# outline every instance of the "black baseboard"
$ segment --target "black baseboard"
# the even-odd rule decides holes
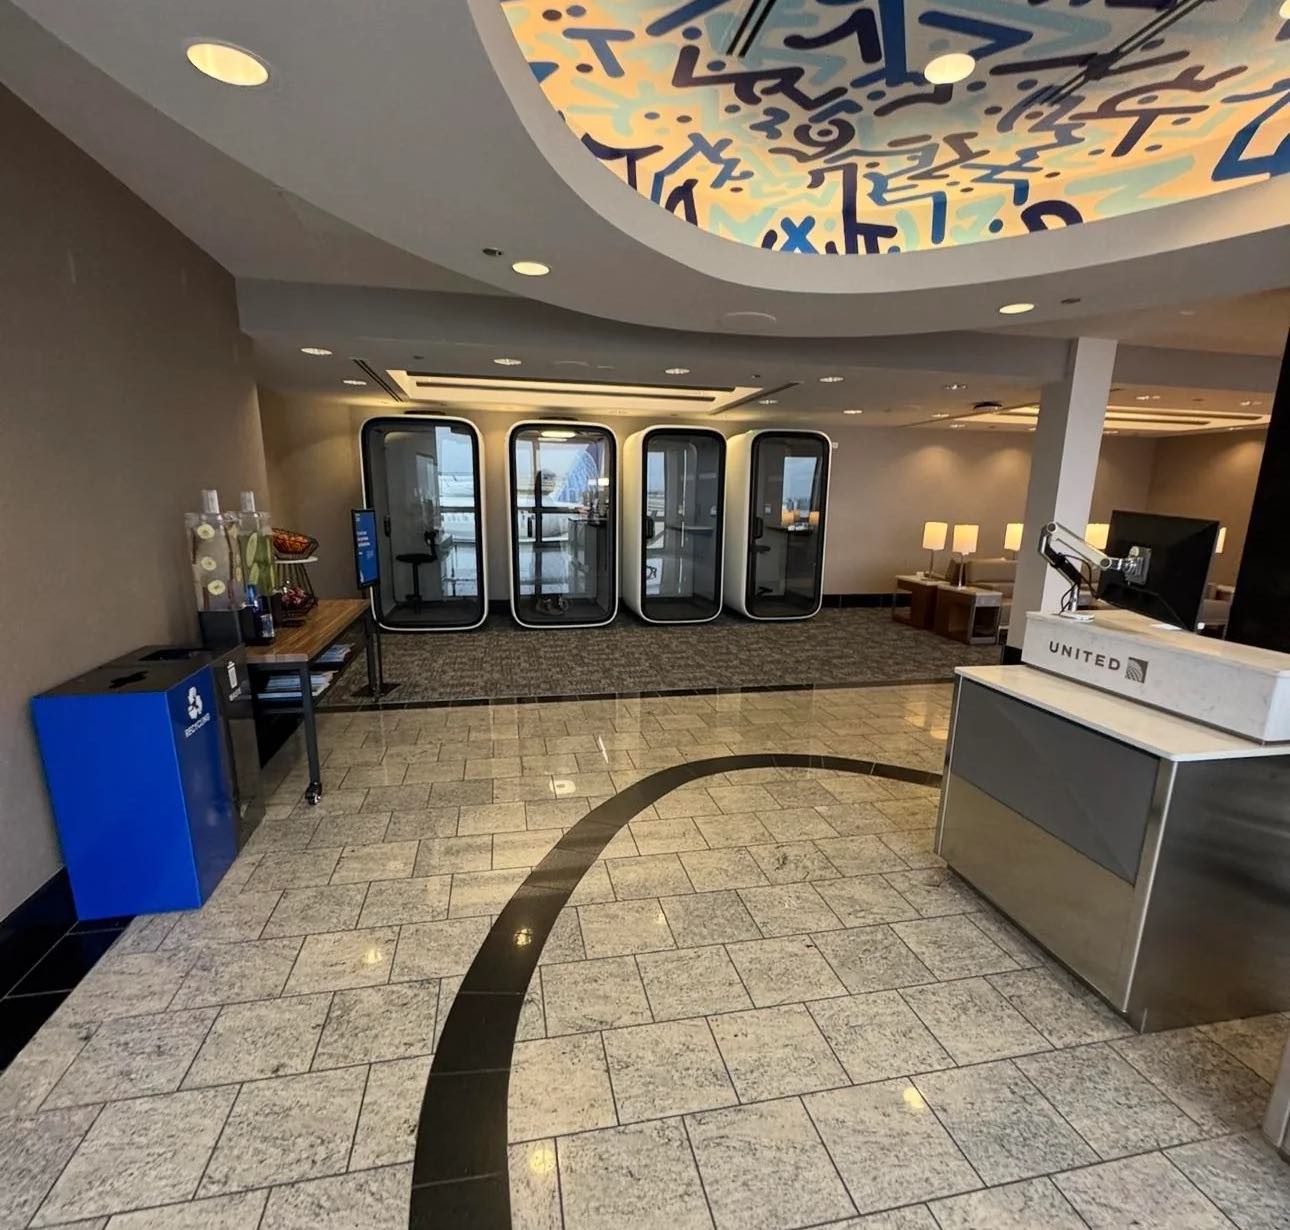
[[[824,609],[847,608],[889,608],[895,605],[908,605],[909,599],[908,594],[894,595],[888,592],[870,593],[848,593],[824,594],[821,605]],[[510,615],[511,611],[509,599],[493,599],[488,602],[489,615]]]
[[[63,867],[5,918],[0,923],[0,998],[8,994],[27,972],[76,922],[77,918],[67,871]]]
[[[824,594],[822,602],[823,608],[890,608],[894,606],[908,606],[911,597],[906,593],[895,594],[887,592],[871,593],[860,592],[856,593]]]
[[[1020,664],[1022,660],[1021,650],[1005,643],[1002,647],[1001,662],[1007,665],[1016,664]]]
[[[78,922],[67,871],[62,868],[0,923],[0,1072],[5,1068],[62,1002],[130,922],[128,917]]]

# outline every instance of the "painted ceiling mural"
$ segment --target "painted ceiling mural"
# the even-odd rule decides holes
[[[811,253],[882,253],[933,248],[1071,225],[1205,195],[1290,171],[1290,22],[1278,14],[1280,0],[904,0],[502,0],[512,30],[543,92],[588,150],[627,184],[672,213],[719,236],[764,248]],[[955,84],[930,85],[921,72],[932,58],[952,52],[968,53],[977,62],[969,77]]]

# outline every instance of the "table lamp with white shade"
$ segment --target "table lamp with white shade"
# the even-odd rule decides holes
[[[1003,548],[1005,552],[1010,551],[1014,553],[1014,557],[1021,549],[1024,524],[1018,523],[1006,523]]]
[[[922,548],[929,551],[929,565],[923,576],[935,576],[934,561],[935,552],[944,549],[946,545],[948,530],[948,523],[935,521],[926,521],[923,530]]]
[[[966,557],[975,553],[978,547],[979,531],[979,524],[955,524],[953,531],[952,546],[953,553],[962,557]]]

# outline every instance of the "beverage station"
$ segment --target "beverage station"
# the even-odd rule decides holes
[[[323,792],[314,707],[362,642],[371,695],[383,695],[376,624],[368,597],[318,600],[302,586],[285,580],[280,565],[303,568],[316,544],[303,535],[273,529],[268,513],[257,510],[254,493],[244,492],[239,512],[221,510],[215,490],[202,491],[200,509],[184,516],[184,529],[201,644],[141,646],[33,698],[32,714],[78,917],[88,919],[198,907],[206,900],[265,814],[259,769],[300,723],[310,775],[304,798],[315,804]],[[355,553],[373,575],[356,577],[361,590],[377,584],[375,556]]]

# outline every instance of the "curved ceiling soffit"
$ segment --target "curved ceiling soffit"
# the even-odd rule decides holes
[[[934,250],[1123,216],[1262,182],[1290,169],[1290,27],[1271,0],[1189,4],[1171,25],[1153,3],[1114,0],[1061,9],[1019,0],[875,0],[490,0],[501,12],[541,91],[589,155],[652,204],[712,234],[755,247],[788,253],[867,254]],[[977,69],[957,85],[928,85],[920,67],[948,52],[971,53]],[[475,0],[476,16],[487,16],[488,0]]]
[[[636,324],[687,330],[830,337],[921,333],[998,325],[993,303],[1024,298],[1040,304],[1030,322],[1071,315],[1057,303],[1063,295],[1084,295],[1084,311],[1146,306],[1190,296],[1239,294],[1281,283],[1290,231],[1290,176],[1089,226],[901,254],[886,260],[814,260],[728,241],[682,221],[626,186],[586,151],[544,99],[496,0],[428,7],[401,0],[374,0],[362,19],[371,37],[351,41],[353,14],[306,0],[225,0],[216,32],[194,18],[202,0],[135,0],[128,23],[106,7],[71,9],[56,0],[14,0],[22,10],[102,72],[218,150],[311,204],[397,247],[465,275],[573,310]],[[267,90],[236,93],[197,77],[177,50],[196,29],[263,51],[276,73]],[[556,275],[519,286],[506,261],[490,261],[479,249],[500,240],[510,252],[549,261]],[[768,328],[724,319],[732,307],[777,315]],[[425,124],[425,114],[469,117],[468,121]],[[348,51],[347,72],[336,72],[338,47]],[[423,150],[420,158],[392,158],[391,151]],[[434,208],[409,208],[409,201],[434,201]],[[1184,262],[1174,253],[1194,246]]]

